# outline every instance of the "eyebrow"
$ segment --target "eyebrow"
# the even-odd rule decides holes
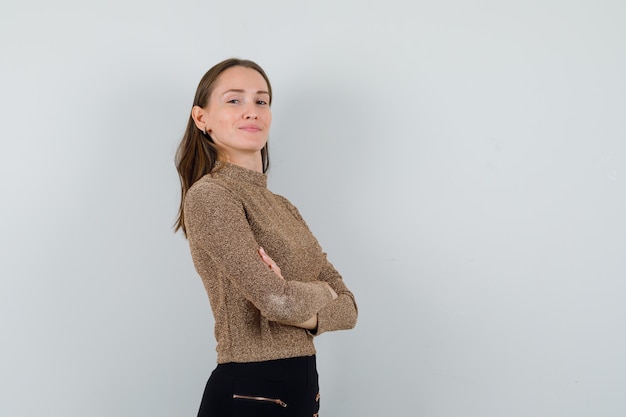
[[[241,89],[230,89],[226,91],[221,95],[225,95],[229,93],[245,93],[245,90]],[[260,90],[256,91],[256,94],[264,94],[269,95],[269,93],[267,91],[263,90]]]

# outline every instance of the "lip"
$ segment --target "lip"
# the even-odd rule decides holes
[[[259,126],[252,124],[248,124],[250,125],[244,125],[239,127],[240,130],[243,130],[249,132],[258,132],[262,130]]]

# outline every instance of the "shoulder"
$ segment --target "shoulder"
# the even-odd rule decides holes
[[[218,205],[222,202],[227,201],[231,201],[236,198],[235,194],[229,187],[227,183],[208,174],[197,181],[190,187],[185,196],[185,205],[188,206],[200,205],[205,206],[210,203],[210,205]]]
[[[188,237],[191,241],[201,236],[205,236],[208,230],[215,231],[225,227],[230,227],[245,218],[245,211],[243,203],[237,194],[233,192],[229,189],[228,185],[218,179],[205,176],[192,185],[186,194],[184,201],[184,216],[187,229]]]

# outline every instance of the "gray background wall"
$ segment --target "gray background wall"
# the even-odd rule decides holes
[[[231,55],[255,59],[269,72],[275,91],[270,188],[290,198],[300,209],[359,301],[360,319],[356,330],[323,335],[317,340],[324,416],[625,416],[626,379],[626,306],[626,193],[624,166],[626,158],[626,2],[615,0],[473,1],[236,1],[4,1],[0,7],[0,263],[0,416],[194,416],[215,357],[209,304],[182,237],[171,232],[179,197],[173,158],[199,77],[213,64]]]

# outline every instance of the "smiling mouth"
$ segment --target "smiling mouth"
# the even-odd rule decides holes
[[[241,129],[239,130],[243,130],[249,132],[257,132],[261,131],[261,128],[256,126],[244,126],[239,128]]]

